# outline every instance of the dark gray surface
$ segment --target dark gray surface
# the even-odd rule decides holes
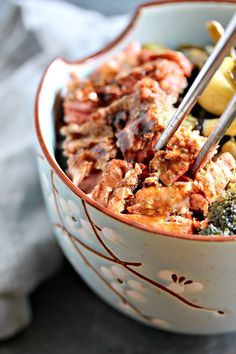
[[[0,345],[0,354],[155,354],[236,354],[236,334],[231,334],[220,336],[186,336],[167,333],[155,330],[147,327],[121,315],[103,302],[93,293],[86,286],[75,273],[67,263],[62,270],[55,276],[43,284],[31,297],[34,313],[34,320],[30,328],[12,339]]]
[[[135,322],[121,315],[104,303],[89,290],[66,262],[62,269],[54,277],[43,284],[31,297],[34,315],[34,320],[29,328],[14,338],[0,344],[0,354],[121,354],[236,354],[236,334],[231,334],[219,336],[196,337],[192,336],[183,336],[157,331]],[[133,10],[135,5],[143,1],[131,0],[116,1],[108,0],[71,0],[81,6],[101,11],[107,14],[122,13]],[[0,8],[6,1],[0,0]]]

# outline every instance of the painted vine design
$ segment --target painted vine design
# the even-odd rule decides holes
[[[54,227],[59,229],[64,232],[71,241],[76,251],[82,259],[83,261],[117,297],[121,300],[122,304],[127,305],[143,320],[147,322],[152,322],[156,319],[151,316],[144,314],[141,310],[114,288],[111,285],[107,280],[92,264],[83,253],[82,249],[84,249],[96,255],[96,256],[109,261],[115,264],[118,264],[139,278],[145,281],[164,292],[165,292],[174,297],[185,305],[198,310],[206,311],[215,313],[219,315],[224,315],[224,311],[206,307],[196,304],[192,302],[158,282],[145,276],[136,269],[142,265],[142,263],[125,261],[117,257],[104,242],[98,233],[101,229],[93,222],[87,208],[85,201],[81,199],[84,211],[88,221],[90,224],[96,238],[108,255],[106,255],[94,249],[75,237],[70,233],[65,225],[61,215],[57,196],[59,196],[59,192],[55,186],[54,177],[54,171],[51,169],[51,182],[54,200],[58,216],[60,223],[55,224]]]

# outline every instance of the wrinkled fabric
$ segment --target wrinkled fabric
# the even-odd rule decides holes
[[[14,2],[0,13],[0,113],[0,224],[0,339],[8,338],[27,326],[31,320],[31,311],[28,296],[35,287],[58,268],[62,257],[61,253],[56,243],[47,217],[40,190],[34,153],[34,144],[35,140],[33,122],[34,98],[41,75],[48,62],[58,55],[71,59],[80,58],[100,48],[123,28],[127,20],[127,16],[106,17],[98,13],[78,8],[60,1],[43,1],[30,0]],[[93,30],[96,22],[96,31]]]

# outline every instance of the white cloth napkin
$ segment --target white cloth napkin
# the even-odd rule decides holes
[[[93,11],[88,11],[60,1],[27,0],[15,2],[1,12],[0,19],[0,154],[0,339],[8,338],[27,326],[31,319],[31,312],[28,300],[28,294],[44,279],[54,272],[58,267],[62,257],[57,245],[54,240],[44,207],[39,186],[34,156],[34,141],[33,116],[34,97],[39,80],[44,68],[51,59],[59,54],[70,58],[80,58],[100,48],[109,40],[121,31],[127,21],[127,16],[106,17]]]

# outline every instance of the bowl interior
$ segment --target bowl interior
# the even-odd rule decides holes
[[[104,49],[98,54],[86,59],[75,62],[67,62],[66,60],[59,58],[53,61],[49,66],[46,71],[39,87],[36,102],[36,126],[40,144],[43,149],[45,154],[52,166],[75,192],[78,195],[78,189],[70,181],[58,165],[55,156],[55,148],[56,144],[55,131],[55,110],[56,96],[65,90],[71,72],[77,73],[80,77],[84,77],[96,68],[99,64],[124,48],[132,41],[136,40],[142,43],[149,42],[156,42],[172,48],[176,48],[181,44],[185,44],[204,45],[211,42],[206,27],[206,22],[213,19],[219,21],[225,26],[236,10],[236,3],[230,2],[219,2],[203,1],[201,2],[173,2],[161,4],[150,4],[139,8],[126,30],[111,45]],[[96,205],[97,208],[103,211],[103,207]],[[79,192],[86,199],[85,193]]]
[[[162,44],[168,47],[175,48],[179,45],[184,43],[188,43],[196,45],[202,45],[210,42],[206,27],[206,21],[213,19],[219,21],[224,25],[228,22],[233,13],[236,9],[236,4],[230,3],[205,2],[185,2],[158,4],[150,5],[146,7],[141,7],[128,31],[122,35],[120,40],[113,45],[109,50],[96,57],[83,63],[69,63],[61,59],[55,60],[49,67],[43,80],[39,94],[38,107],[39,124],[45,144],[50,154],[55,158],[55,144],[54,123],[55,97],[57,93],[65,90],[66,83],[69,78],[69,73],[72,71],[76,72],[80,77],[84,77],[97,67],[100,63],[121,50],[130,42],[134,40],[138,40],[142,43],[147,42],[154,42]]]

